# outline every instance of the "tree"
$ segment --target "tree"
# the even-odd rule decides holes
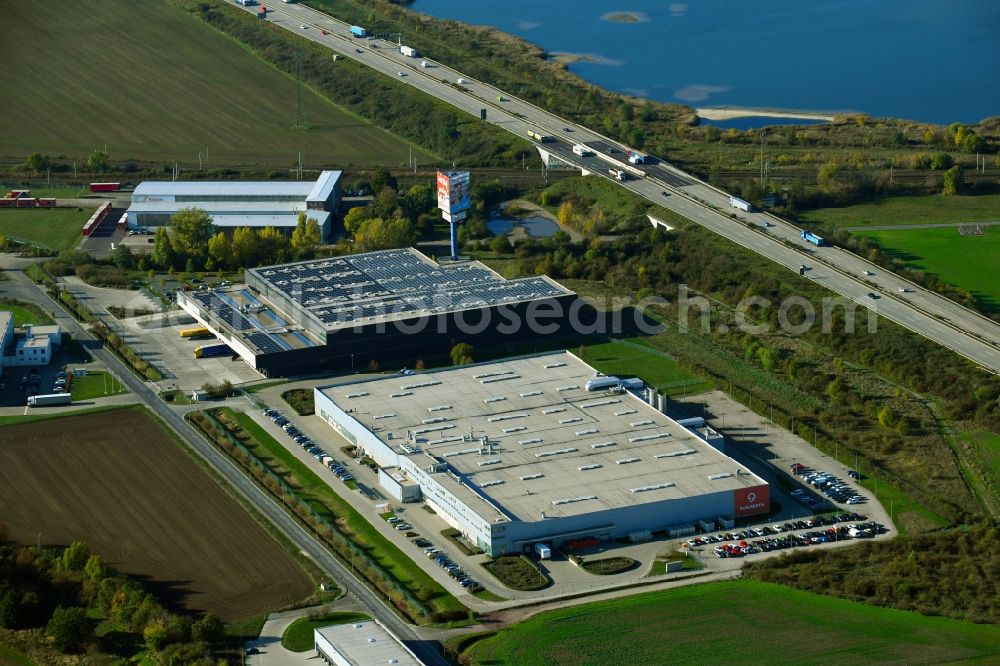
[[[306,212],[301,212],[298,217],[297,225],[291,236],[291,251],[299,258],[310,258],[314,255],[322,240],[320,228],[316,220],[307,217]]]
[[[108,154],[99,150],[94,150],[86,161],[86,165],[91,171],[102,172],[108,169]]]
[[[346,232],[353,236],[357,231],[365,220],[370,219],[376,216],[373,208],[365,206],[359,206],[350,209],[345,216],[343,224]]]
[[[170,217],[171,235],[175,251],[189,258],[194,259],[197,264],[203,264],[207,253],[207,246],[215,231],[212,219],[205,210],[194,208],[184,208]]]
[[[964,181],[963,174],[961,167],[956,165],[944,172],[943,177],[943,193],[947,195],[953,195],[958,193],[961,189]]]
[[[408,192],[399,199],[399,204],[402,209],[404,216],[414,221],[418,219],[421,214],[426,213],[434,209],[436,202],[436,192],[434,187],[430,185],[415,185],[410,188]]]
[[[399,197],[397,191],[390,187],[384,187],[376,196],[370,207],[375,217],[389,218],[398,216],[399,212]]]
[[[192,639],[198,641],[204,641],[210,643],[216,642],[222,638],[224,634],[224,626],[218,617],[208,612],[203,618],[192,625]]]
[[[17,620],[17,600],[13,589],[9,588],[0,595],[0,627],[11,628],[15,627]]]
[[[25,165],[28,169],[35,173],[40,173],[51,167],[51,160],[49,156],[44,156],[36,152],[29,155],[26,160]]]
[[[289,244],[288,238],[277,227],[263,227],[258,229],[256,233],[257,237],[258,259],[261,263],[270,264],[277,263],[287,257]]]
[[[154,651],[158,651],[165,646],[169,638],[169,634],[166,626],[162,619],[157,618],[147,623],[143,630],[143,638],[149,648]]]
[[[90,555],[89,550],[85,543],[77,541],[74,542],[63,551],[62,558],[63,567],[67,570],[72,571],[79,571],[84,568]]]
[[[511,245],[506,235],[501,234],[496,236],[491,240],[490,245],[491,251],[497,254],[503,254],[509,251],[511,247]]]
[[[234,266],[241,267],[251,267],[255,266],[259,252],[258,243],[258,237],[250,228],[242,227],[234,230],[231,241],[232,257],[232,262]]]
[[[416,240],[416,231],[412,222],[404,218],[395,218],[387,221],[380,218],[375,218],[364,221],[354,236],[355,244],[359,251],[366,252],[410,246]]]
[[[52,638],[56,648],[63,652],[68,653],[79,651],[91,633],[86,615],[85,609],[78,607],[67,608],[60,606],[55,609],[46,627],[46,633]]]
[[[233,266],[232,244],[229,237],[225,232],[219,231],[209,241],[207,247],[208,262],[211,262],[212,266],[217,269]]]
[[[135,259],[129,247],[120,243],[119,242],[111,253],[111,261],[119,268],[125,270],[129,270],[135,267]]]
[[[161,268],[166,269],[172,268],[176,260],[176,256],[166,228],[161,226],[155,232],[153,249],[152,254],[152,259],[155,264]]]
[[[96,554],[91,554],[83,570],[91,581],[98,582],[107,576],[107,569],[100,556]]]
[[[456,343],[450,350],[450,356],[454,365],[464,365],[473,363],[473,358],[474,348],[470,343]]]
[[[378,193],[382,191],[386,186],[398,191],[398,182],[390,172],[382,166],[374,172],[370,182],[371,186],[373,192]]]

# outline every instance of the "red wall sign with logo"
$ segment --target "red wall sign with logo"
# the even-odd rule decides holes
[[[734,516],[737,518],[769,512],[770,508],[769,495],[769,485],[761,485],[742,489],[738,489],[733,492],[734,500]]]

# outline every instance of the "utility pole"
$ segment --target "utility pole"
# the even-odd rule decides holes
[[[200,152],[198,153],[199,171],[203,170],[202,169],[202,153]]]

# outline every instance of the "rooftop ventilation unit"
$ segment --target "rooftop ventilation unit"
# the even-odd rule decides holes
[[[568,424],[583,421],[582,417],[570,417],[572,418],[567,418],[559,420],[559,424]]]
[[[511,376],[494,377],[480,380],[482,385],[500,382],[509,380],[520,379],[520,375],[509,375]]]
[[[506,482],[501,479],[496,479],[480,484],[480,487],[483,488],[495,486],[504,484]]]
[[[432,386],[439,385],[443,382],[436,380],[428,381],[405,385],[401,385],[400,388],[404,390],[407,390]]]
[[[631,427],[638,427],[647,425],[651,425],[655,421],[647,419],[629,423]]]
[[[620,465],[629,464],[638,462],[642,459],[636,458],[632,457],[634,458],[629,458],[617,460],[616,464]]]
[[[449,410],[453,408],[452,405],[439,405],[437,406],[429,407],[427,411],[434,412],[446,410]]]
[[[484,399],[483,402],[487,404],[504,401],[508,398],[501,396],[495,396],[497,397],[492,397]]]
[[[569,447],[571,448],[566,448],[546,451],[535,454],[536,458],[541,458],[564,454],[569,453],[577,452],[579,450],[574,447]]]
[[[464,440],[462,436],[454,435],[432,440],[429,440],[425,443],[432,445]]]
[[[447,458],[475,453],[479,453],[480,450],[477,446],[476,448],[466,449],[448,452],[443,454],[443,457]]]
[[[377,415],[373,417],[376,420],[394,417],[397,415],[394,413],[387,413],[385,414]]]
[[[658,459],[666,458],[675,457],[693,454],[697,452],[695,449],[683,449],[685,450],[676,451],[663,454],[659,454],[654,457]]]
[[[443,417],[435,417],[433,418],[422,419],[422,424],[427,424],[438,423],[443,422],[448,420]]]
[[[417,429],[413,430],[413,434],[422,434],[430,432],[434,432],[456,428],[454,424],[443,424],[445,425],[440,425]]]
[[[473,379],[481,379],[500,376],[514,374],[514,371],[503,371],[501,372],[494,372],[477,374],[473,375]]]
[[[524,481],[531,480],[539,479],[544,477],[544,474],[540,473],[534,473],[526,475],[520,477],[520,480]]]
[[[495,422],[527,417],[529,415],[526,413],[513,413],[511,414],[504,414],[492,416],[488,418],[488,422]]]
[[[519,394],[522,398],[535,396],[542,395],[543,391],[530,391],[528,392],[524,392]]]
[[[549,414],[565,412],[567,408],[563,407],[555,407],[551,408],[543,409],[542,412],[544,414]]]
[[[413,395],[414,394],[410,391],[402,391],[404,392],[390,393],[389,396],[391,398],[395,398]]]
[[[551,502],[553,506],[555,506],[573,503],[591,500],[596,500],[598,496],[592,495],[587,495],[589,496],[584,496],[554,500]]]
[[[585,403],[580,404],[579,407],[584,409],[612,404],[620,403],[619,399],[612,398],[608,399],[591,402]]]
[[[615,412],[615,416],[623,416],[632,414],[636,413],[636,410],[632,409],[626,409],[628,410],[623,410]]]
[[[593,444],[590,446],[594,449],[598,449],[611,447],[616,445],[616,443],[612,441],[602,442]]]
[[[489,459],[487,460],[481,461],[476,464],[479,466],[488,466],[502,463],[501,459]]]
[[[557,391],[561,392],[564,391],[574,390],[579,389],[579,385],[568,385],[561,387],[557,388]]]
[[[369,393],[365,391],[360,391],[362,392],[357,392],[348,394],[347,393],[345,397],[349,399],[367,396],[369,395]]]
[[[665,482],[660,484],[648,485],[630,489],[630,492],[635,493],[639,493],[653,491],[655,490],[673,487],[675,486],[675,482]]]
[[[600,468],[603,466],[599,464],[589,464],[578,467],[578,470],[582,471],[586,471]]]
[[[523,445],[538,444],[543,442],[543,438],[530,438],[532,439],[519,440],[519,444]]]
[[[629,438],[629,441],[633,443],[658,439],[670,437],[670,433],[654,433],[656,434],[644,435]]]
[[[574,432],[576,436],[582,436],[596,434],[600,431],[596,428],[591,428],[584,430]]]
[[[509,434],[526,430],[528,426],[516,426],[514,427],[504,428],[502,432],[506,434]]]
[[[734,474],[726,472],[727,473],[722,473],[711,475],[707,477],[709,480],[720,480],[726,478],[732,477]]]
[[[551,369],[556,368],[563,367],[567,364],[563,362],[556,362],[558,363],[553,363],[545,364],[544,367],[546,369]]]

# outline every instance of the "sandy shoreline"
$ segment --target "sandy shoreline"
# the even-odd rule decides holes
[[[748,117],[762,117],[785,118],[814,120],[833,121],[836,115],[829,113],[801,112],[746,108],[696,108],[695,111],[698,117],[708,120],[725,120]]]

